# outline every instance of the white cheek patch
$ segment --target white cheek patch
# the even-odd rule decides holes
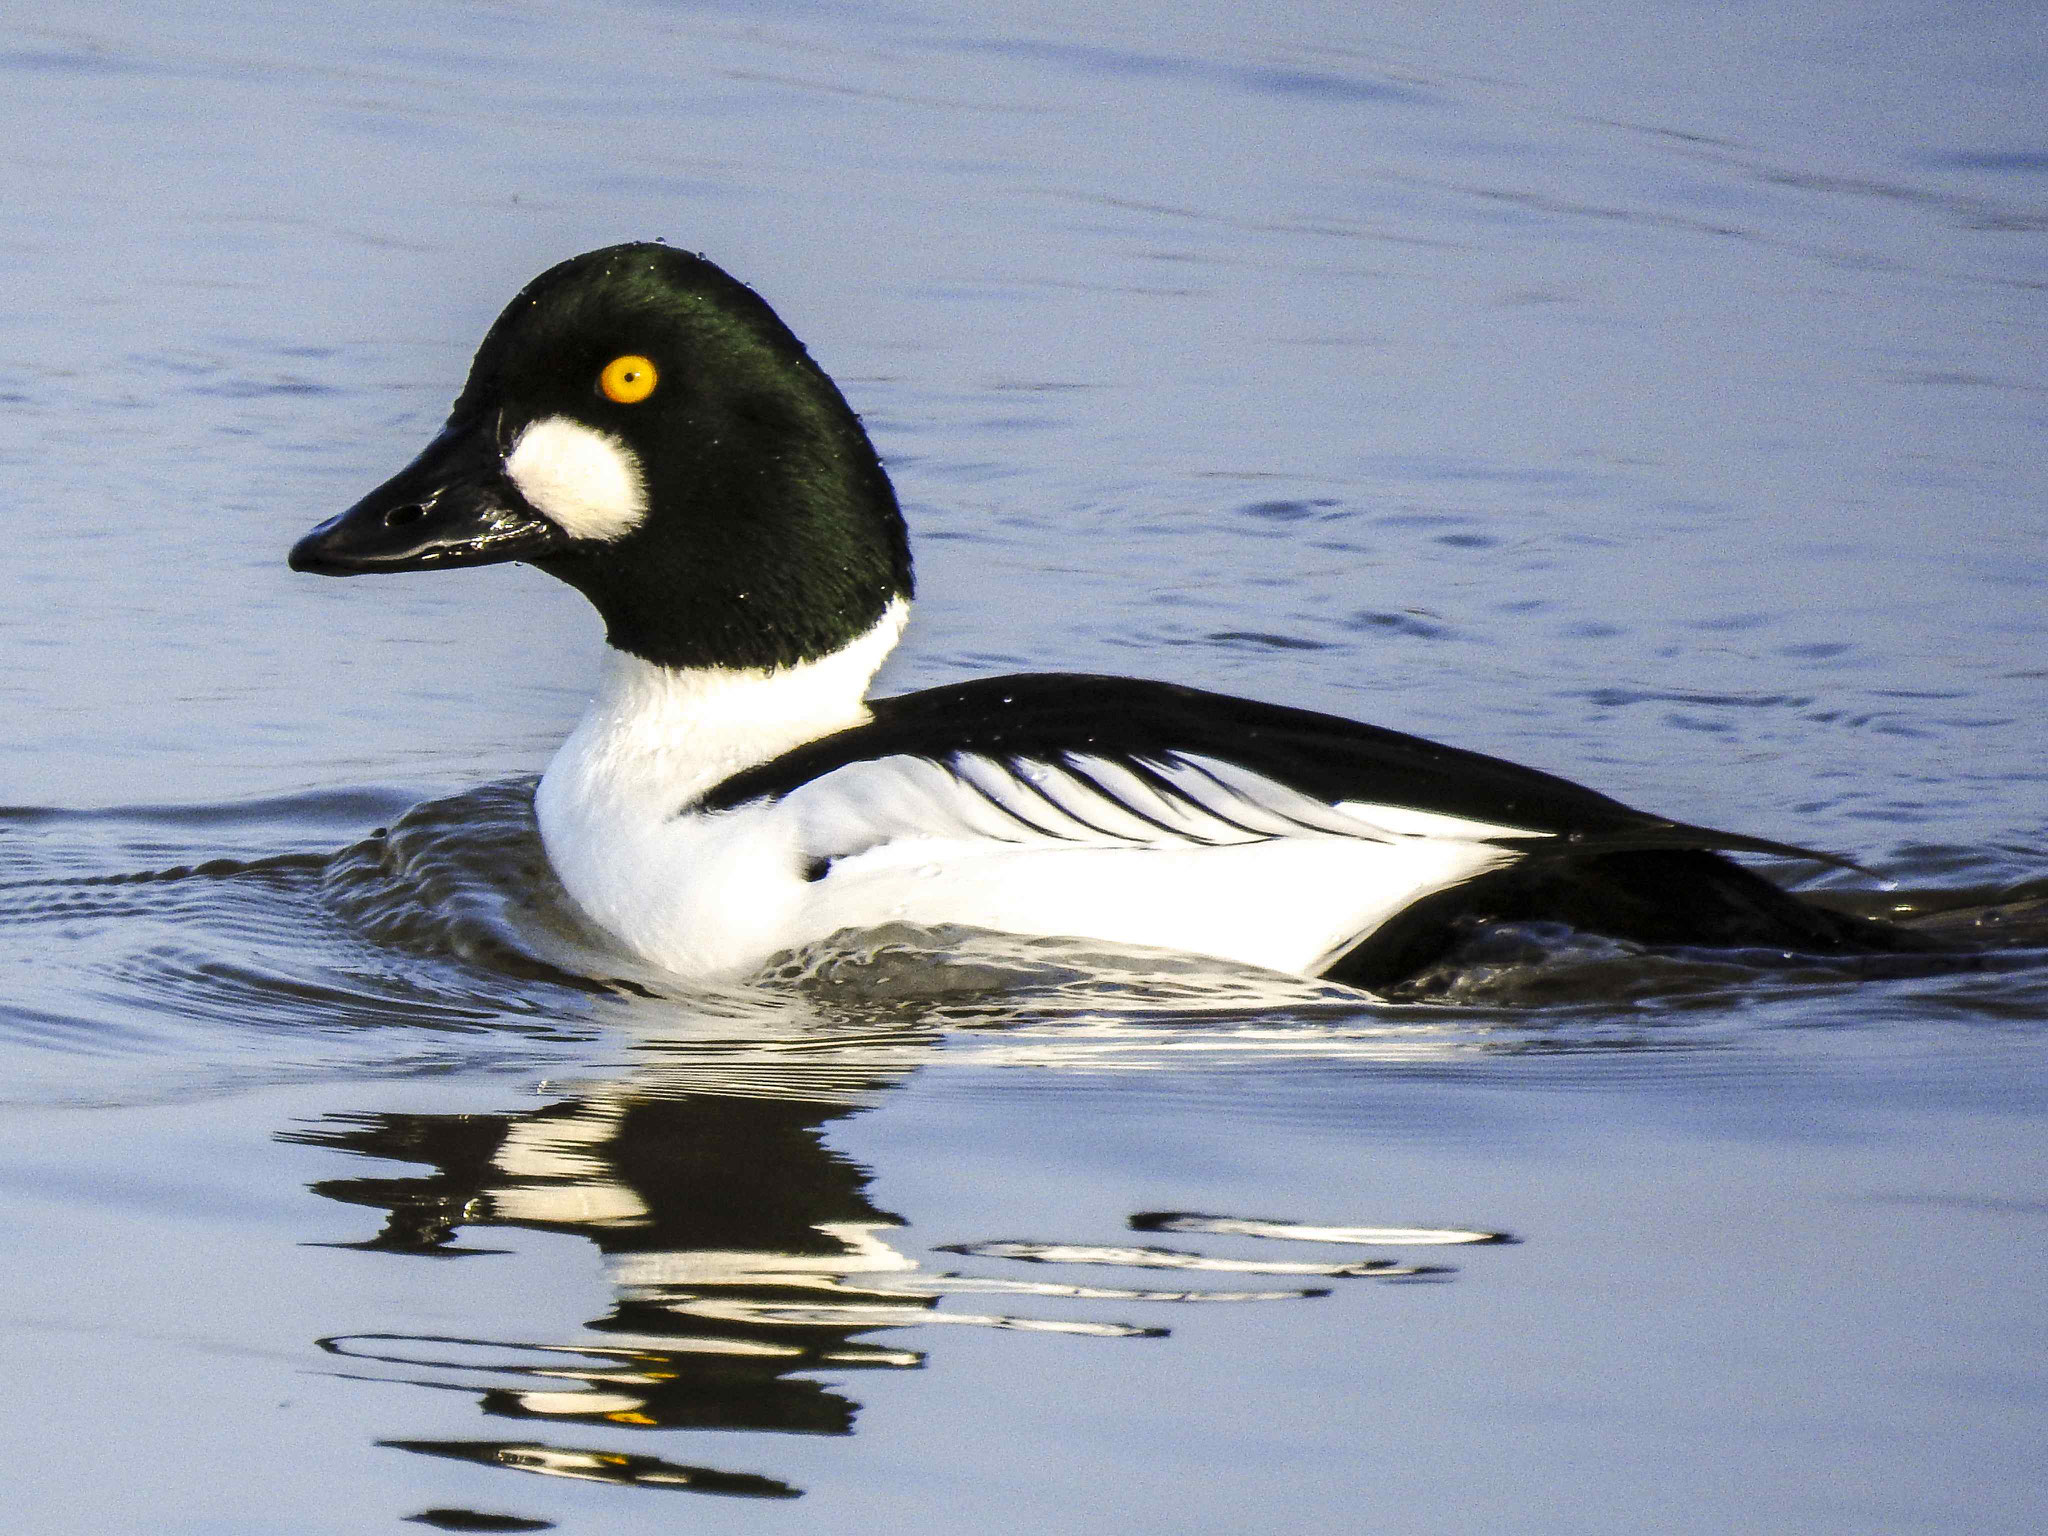
[[[639,461],[630,448],[615,437],[561,416],[548,416],[523,428],[504,462],[505,473],[530,504],[575,540],[616,540],[642,523],[647,513],[646,489]]]

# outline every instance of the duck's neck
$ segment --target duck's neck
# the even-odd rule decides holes
[[[802,744],[867,719],[864,693],[905,626],[909,603],[898,598],[873,627],[840,650],[819,658],[775,668],[678,668],[662,666],[620,651],[608,650],[597,694],[580,723],[560,748],[543,777],[537,802],[544,838],[576,821],[588,832],[592,819],[613,823],[624,834],[633,822],[667,820],[726,778]]]

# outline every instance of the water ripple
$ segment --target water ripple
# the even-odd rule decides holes
[[[1994,952],[1935,976],[1910,956],[1787,965],[1783,956],[1647,950],[1532,923],[1485,928],[1393,1002],[1317,981],[1246,970],[1197,957],[946,929],[879,928],[791,955],[744,983],[691,985],[622,954],[578,914],[549,868],[533,822],[531,778],[515,778],[402,807],[403,792],[370,788],[221,806],[0,811],[0,966],[13,984],[0,1031],[35,1050],[9,1092],[17,1099],[100,1102],[313,1073],[549,1063],[600,1038],[620,1042],[642,1093],[861,1101],[908,1073],[937,1066],[1022,1067],[1066,1073],[1216,1071],[1237,1060],[1266,1065],[1470,1063],[1527,1053],[1663,1051],[1721,1047],[1777,1017],[1833,1016],[1851,998],[1869,1020],[1893,1010],[2016,1022],[2048,1009],[2039,951],[2048,945],[2048,895],[1965,883],[1990,869],[1980,851],[1922,848],[1912,862],[1952,884],[1937,892],[1826,889],[1826,899],[1995,946]]]

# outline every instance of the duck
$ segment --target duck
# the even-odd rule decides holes
[[[1849,861],[1646,813],[1550,773],[1346,718],[1136,677],[1078,674],[1003,675],[870,699],[873,678],[904,632],[915,588],[909,537],[890,479],[855,410],[764,299],[706,258],[659,241],[614,245],[562,261],[525,286],[487,331],[444,426],[410,464],[290,549],[291,569],[338,577],[527,562],[581,592],[602,619],[607,645],[594,698],[537,783],[533,812],[549,863],[579,910],[633,956],[685,979],[741,977],[793,952],[883,927],[980,930],[1198,956],[1395,994],[1490,924],[1539,922],[1631,944],[1826,956],[1920,948],[1905,928],[1805,901],[1730,855]]]

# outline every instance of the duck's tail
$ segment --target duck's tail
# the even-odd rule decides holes
[[[1547,923],[1654,948],[1713,948],[1801,958],[1919,956],[1930,970],[1968,968],[1973,956],[1993,946],[1958,925],[1899,921],[1834,908],[1792,893],[1719,853],[1696,847],[1607,849],[1533,856],[1420,900],[1361,940],[1322,972],[1334,981],[1386,993],[1447,958],[1480,924]]]

